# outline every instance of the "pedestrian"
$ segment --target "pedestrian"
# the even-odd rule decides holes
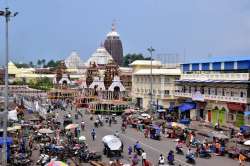
[[[246,158],[241,152],[239,155],[239,166],[245,166],[244,161],[245,163]]]
[[[92,129],[91,134],[93,142],[94,141],[96,136],[96,132],[95,129]]]
[[[143,149],[142,151],[142,155],[141,153],[142,161],[142,166],[144,166],[144,164],[146,160],[146,153]]]
[[[162,165],[166,164],[165,163],[165,159],[163,155],[161,153],[159,159],[158,164],[159,166]]]
[[[109,117],[109,125],[111,128],[112,121],[111,117],[110,119]]]
[[[128,149],[128,154],[129,158],[131,158],[132,152],[133,151],[132,146],[129,146]]]
[[[135,153],[132,159],[132,165],[130,166],[137,166],[137,165],[139,161],[138,155],[136,154]]]

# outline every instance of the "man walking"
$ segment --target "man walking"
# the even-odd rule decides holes
[[[96,132],[95,129],[92,129],[91,134],[93,142],[94,141],[96,136]]]

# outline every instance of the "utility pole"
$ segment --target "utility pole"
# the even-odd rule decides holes
[[[150,53],[150,58],[151,56],[150,61],[151,61],[150,70],[150,75],[151,79],[150,84],[150,111],[152,114],[153,110],[153,83],[152,68],[152,64],[153,58],[152,60],[153,54],[153,53],[155,50],[156,49],[152,48],[152,45],[151,47],[147,49]]]
[[[15,17],[18,13],[16,12],[12,14],[12,12],[8,9],[10,8],[5,8],[5,11],[0,11],[0,16],[6,17],[5,18],[5,47],[5,68],[5,91],[5,98],[4,111],[2,112],[3,122],[3,138],[2,155],[2,166],[7,166],[7,133],[8,115],[8,70],[9,52],[9,48],[8,43],[9,45],[8,36],[8,22],[10,21],[10,17]]]

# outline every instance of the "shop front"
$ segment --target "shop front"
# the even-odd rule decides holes
[[[196,103],[192,102],[184,102],[186,103],[182,103],[179,107],[178,110],[179,108],[180,114],[180,119],[193,119],[194,117],[193,118],[193,113],[191,112],[193,109],[193,112],[196,107]]]
[[[212,123],[214,126],[217,122],[219,125],[225,125],[226,121],[226,109],[224,107],[220,108],[219,109],[216,105],[216,107],[213,107],[215,108],[211,110],[211,116],[212,114],[211,119]]]
[[[239,127],[243,125],[244,125],[244,112],[246,109],[246,104],[240,103],[227,103],[227,106],[229,111],[228,115],[228,119],[227,119],[229,123],[231,123],[238,127]]]

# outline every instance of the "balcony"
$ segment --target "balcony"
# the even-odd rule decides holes
[[[216,95],[212,95],[204,94],[203,97],[204,95],[204,100],[212,100],[217,101],[232,102],[243,103],[247,103],[247,98],[240,97],[224,96]],[[180,97],[192,98],[192,93],[191,93],[175,92],[175,96]]]
[[[182,79],[193,80],[229,80],[227,81],[234,80],[240,80],[244,81],[249,80],[249,73],[212,73],[210,74],[185,74],[181,75],[181,81]]]

